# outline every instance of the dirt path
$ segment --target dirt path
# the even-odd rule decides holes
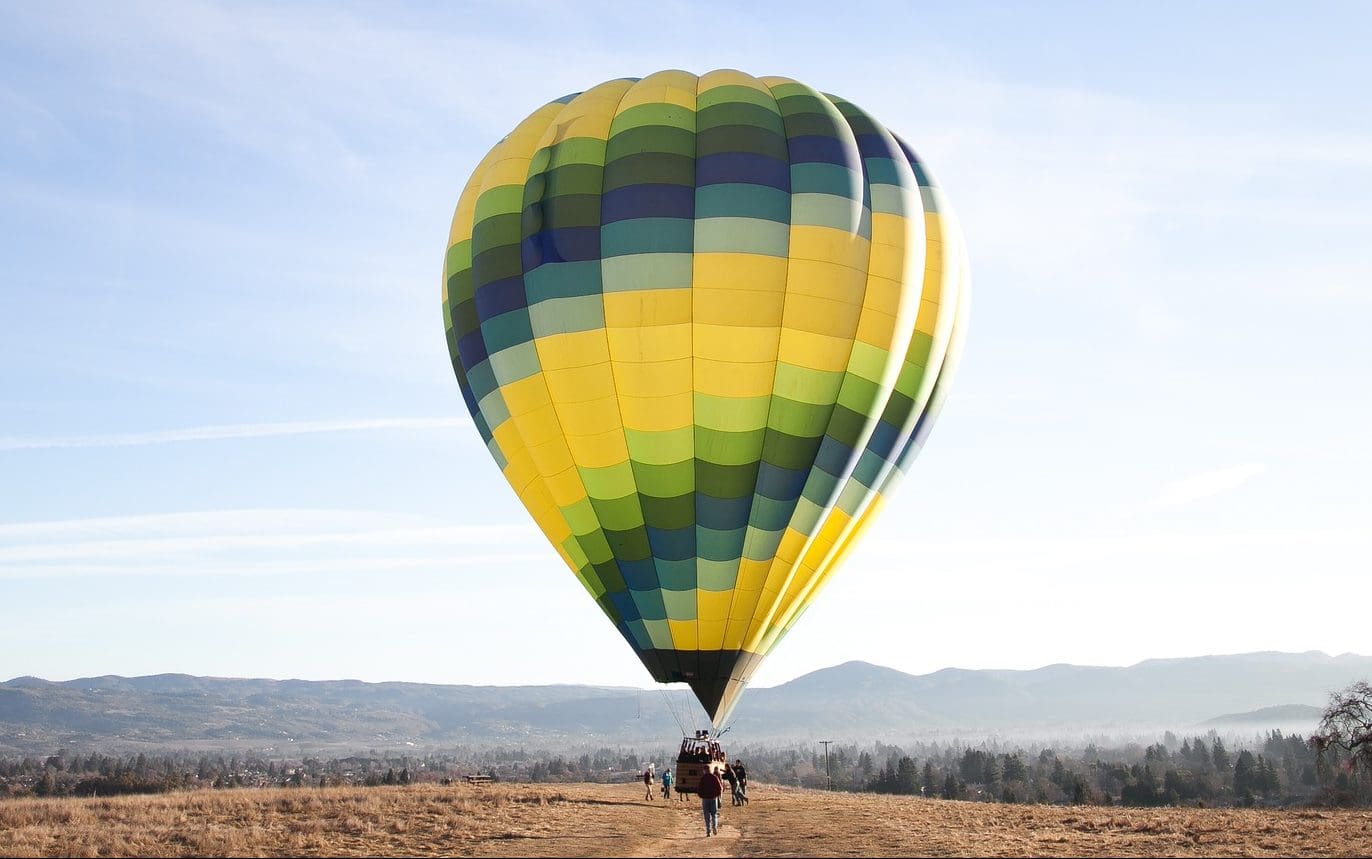
[[[738,809],[726,805],[720,819],[719,835],[707,837],[704,832],[704,823],[699,800],[689,796],[684,803],[673,800],[671,804],[675,827],[669,833],[640,845],[630,856],[639,857],[725,857],[740,855],[740,834]]]

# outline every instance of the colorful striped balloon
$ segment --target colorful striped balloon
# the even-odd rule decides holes
[[[855,105],[792,80],[719,69],[699,77],[679,70],[611,81],[537,109],[487,154],[463,190],[452,223],[444,272],[443,304],[449,350],[464,399],[492,456],[545,535],[659,682],[688,682],[717,726],[727,718],[755,669],[815,597],[923,443],[945,397],[967,321],[968,275],[960,229],[928,170],[906,144]]]

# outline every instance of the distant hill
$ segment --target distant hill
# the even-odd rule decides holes
[[[217,678],[171,674],[130,678],[106,676],[59,682],[23,677],[0,684],[0,752],[36,754],[69,749],[166,748],[269,748],[284,752],[503,744],[545,748],[635,742],[661,743],[703,716],[683,691],[581,686],[479,686]],[[730,730],[737,741],[760,742],[808,739],[897,740],[918,736],[1064,735],[1170,729],[1177,731],[1279,723],[1291,714],[1304,723],[1326,703],[1329,693],[1372,675],[1372,656],[1270,652],[1147,661],[1126,668],[1054,665],[1028,671],[946,669],[921,676],[853,661],[814,672],[777,687],[752,689],[744,697]]]
[[[1059,664],[1026,671],[948,669],[916,676],[856,661],[814,672],[776,688],[749,691],[737,713],[736,730],[744,732],[811,728],[806,735],[833,734],[848,736],[864,728],[869,736],[915,728],[946,733],[1047,732],[1079,733],[1085,729],[1126,731],[1132,728],[1167,726],[1180,731],[1223,713],[1247,712],[1270,706],[1296,703],[1322,708],[1333,691],[1372,674],[1372,657],[1349,654],[1333,657],[1316,651],[1301,653],[1268,652],[1145,661],[1129,667],[1096,667]]]
[[[1222,715],[1202,722],[1202,726],[1218,727],[1258,725],[1307,725],[1313,729],[1321,720],[1323,709],[1319,707],[1307,705],[1292,704],[1267,707],[1247,712]]]

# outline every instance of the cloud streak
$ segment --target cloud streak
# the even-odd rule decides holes
[[[202,513],[147,515],[0,525],[0,580],[98,576],[190,575],[200,577],[247,574],[339,573],[384,570],[441,570],[483,564],[502,566],[533,561],[548,562],[555,557],[533,524],[493,522],[457,525],[435,525],[415,517],[365,511],[293,509],[207,511]]]
[[[292,560],[259,557],[174,559],[166,557],[148,558],[95,558],[94,553],[75,562],[0,564],[0,581],[82,579],[104,578],[125,581],[152,578],[187,578],[201,581],[233,577],[326,577],[335,588],[340,577],[361,574],[413,577],[400,584],[393,580],[388,586],[407,586],[424,574],[451,575],[457,571],[475,568],[506,571],[516,569],[565,571],[551,551],[458,551],[442,554],[435,548],[428,547],[431,554],[416,556],[382,554],[347,557],[333,556]],[[470,594],[500,587],[518,588],[519,584],[507,576],[464,575],[453,593]]]
[[[1180,506],[1223,493],[1237,488],[1265,471],[1267,466],[1262,463],[1246,463],[1233,467],[1208,471],[1193,475],[1168,485],[1155,500],[1154,506],[1163,508]]]
[[[391,418],[321,421],[305,421],[218,425],[133,433],[29,438],[0,437],[0,451],[66,448],[100,448],[140,446],[182,442],[210,441],[310,434],[369,431],[450,429],[468,425],[466,418]]]
[[[202,556],[210,553],[256,551],[279,552],[317,547],[333,549],[392,548],[459,548],[474,545],[526,545],[539,536],[535,527],[519,525],[484,525],[425,528],[386,529],[356,532],[343,531],[295,534],[218,534],[187,537],[84,541],[0,547],[0,562],[25,562],[83,558],[145,558],[175,556]]]

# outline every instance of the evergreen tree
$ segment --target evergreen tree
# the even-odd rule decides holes
[[[958,798],[960,792],[960,786],[954,773],[950,770],[945,778],[941,794],[942,798],[950,800]]]
[[[1054,763],[1050,779],[1050,781],[1064,791],[1068,790],[1070,783],[1066,770],[1060,759],[1054,757]]]
[[[922,792],[924,796],[933,798],[937,793],[938,789],[937,776],[932,761],[927,761],[923,768],[922,787]]]
[[[997,792],[1001,789],[1003,772],[999,761],[993,756],[988,756],[983,781],[988,787],[990,791]]]
[[[1195,761],[1203,768],[1207,768],[1211,763],[1211,753],[1204,740],[1196,737],[1193,746],[1193,756]]]
[[[1257,765],[1255,774],[1256,786],[1261,793],[1265,796],[1275,793],[1280,789],[1280,778],[1276,767],[1261,754],[1257,758]]]
[[[1090,799],[1090,791],[1089,786],[1085,778],[1080,775],[1076,775],[1073,779],[1072,802],[1077,805],[1084,805],[1089,803]]]
[[[1239,753],[1234,766],[1232,785],[1235,795],[1245,795],[1253,793],[1255,788],[1259,788],[1259,781],[1257,777],[1257,763],[1252,753],[1245,749]]]
[[[918,792],[918,771],[915,761],[908,756],[904,756],[899,760],[894,777],[894,792],[900,794],[914,794]]]
[[[1131,781],[1121,788],[1121,803],[1125,805],[1142,806],[1153,806],[1162,804],[1163,796],[1159,790],[1156,777],[1150,765],[1145,765],[1141,770],[1136,766],[1131,769]]]
[[[1017,753],[1013,755],[1005,755],[1002,767],[1004,782],[1026,781],[1028,777],[1028,771],[1027,767]]]
[[[1217,737],[1213,740],[1212,753],[1212,759],[1214,767],[1221,772],[1228,772],[1231,766],[1231,761],[1228,753],[1221,738]]]
[[[980,783],[984,781],[987,754],[980,750],[966,749],[959,765],[961,779],[965,782]]]
[[[858,766],[864,780],[870,779],[874,767],[874,763],[872,757],[865,749],[859,756]]]

